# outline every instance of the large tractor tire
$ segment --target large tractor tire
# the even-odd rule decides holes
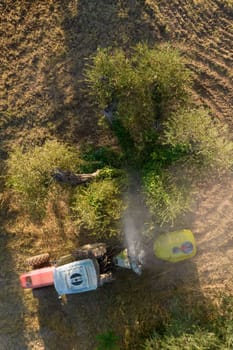
[[[49,260],[50,258],[49,253],[46,253],[38,255],[28,258],[26,261],[27,265],[31,266],[34,269],[42,267],[49,266]]]

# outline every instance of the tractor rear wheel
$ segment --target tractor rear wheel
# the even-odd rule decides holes
[[[49,257],[50,259],[49,253],[45,253],[43,254],[37,255],[29,258],[27,259],[26,260],[27,265],[31,266],[34,269],[42,267],[49,266]]]

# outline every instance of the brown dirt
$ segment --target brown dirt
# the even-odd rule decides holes
[[[195,219],[192,225],[193,230],[196,235],[198,247],[197,264],[199,275],[200,284],[205,288],[215,288],[225,290],[233,291],[233,271],[232,267],[233,251],[233,215],[232,211],[233,197],[233,180],[232,176],[227,176],[220,179],[217,182],[213,181],[208,184],[204,190],[200,191],[200,201],[195,213]]]
[[[83,90],[82,78],[85,59],[95,52],[97,47],[120,46],[126,49],[139,41],[147,41],[152,45],[167,41],[180,49],[194,75],[193,97],[196,103],[209,107],[213,116],[227,123],[232,130],[233,87],[232,83],[233,41],[233,11],[226,1],[163,0],[158,2],[150,0],[115,1],[89,0],[41,1],[4,0],[0,5],[2,19],[0,25],[1,39],[2,95],[0,101],[1,116],[0,127],[1,159],[5,160],[9,148],[16,143],[25,145],[43,142],[46,138],[55,137],[78,145],[88,142],[99,144],[111,141],[112,136],[97,125],[98,113]],[[137,349],[141,334],[146,334],[159,323],[160,317],[173,294],[178,293],[189,306],[193,300],[204,300],[207,309],[210,302],[210,294],[219,290],[227,291],[232,294],[233,288],[233,216],[232,212],[233,198],[233,175],[226,175],[221,178],[208,180],[201,184],[192,213],[184,218],[180,225],[191,228],[195,234],[198,246],[197,256],[192,260],[172,266],[168,264],[150,266],[140,278],[129,272],[119,272],[115,282],[94,292],[70,297],[68,303],[61,307],[52,289],[46,289],[38,299],[33,297],[30,291],[21,291],[17,277],[26,269],[25,259],[32,254],[49,251],[54,258],[69,251],[76,243],[75,230],[69,222],[56,219],[52,211],[46,221],[40,226],[17,216],[16,207],[7,212],[8,195],[1,193],[0,272],[0,350],[26,349],[94,350],[96,334],[112,330],[121,337],[122,349]]]

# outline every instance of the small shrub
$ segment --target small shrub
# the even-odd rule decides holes
[[[96,350],[120,350],[119,343],[119,337],[115,335],[112,331],[110,331],[105,333],[97,335],[96,338],[99,344]]]
[[[124,170],[120,169],[118,169],[110,167],[105,167],[99,170],[98,179],[111,179],[118,178],[122,183],[122,185],[127,183],[126,176],[126,174]]]
[[[143,349],[146,350],[193,350],[199,349],[204,350],[210,350],[208,349],[217,350],[222,350],[222,345],[216,335],[211,332],[200,330],[202,329],[196,328],[198,329],[193,329],[191,334],[187,333],[181,335],[177,337],[178,336],[169,335],[162,337],[160,335],[155,333],[151,339],[147,340]]]
[[[175,177],[169,175],[166,171],[160,172],[153,170],[149,170],[144,173],[143,180],[143,184],[145,195],[147,205],[152,215],[152,219],[162,225],[166,223],[173,224],[175,220],[179,215],[183,213],[189,208],[190,202],[190,197],[191,191],[189,186],[185,182],[178,184]]]
[[[48,141],[42,146],[36,146],[35,148],[24,151],[20,148],[15,148],[12,153],[11,153],[7,162],[8,170],[8,176],[7,183],[9,187],[11,187],[18,196],[19,201],[24,209],[28,210],[30,214],[42,214],[44,211],[45,205],[49,191],[53,182],[51,176],[54,169],[57,168],[68,169],[74,171],[78,169],[80,163],[77,152],[73,149],[66,145],[55,141]]]
[[[83,172],[87,172],[87,173],[95,171],[96,169],[100,169],[107,166],[110,167],[119,168],[121,165],[122,159],[122,155],[121,153],[114,150],[110,147],[101,147],[95,148],[92,146],[84,146],[86,147],[81,150],[81,158],[82,158],[84,162],[82,166],[81,167],[81,171]]]
[[[213,122],[207,110],[201,109],[196,110],[181,110],[173,114],[168,121],[164,122],[164,143],[176,147],[178,146],[187,150],[196,162],[203,166],[212,168],[223,169],[228,169],[232,167],[233,163],[233,142],[230,140],[229,133],[226,126],[217,121]]]
[[[177,145],[173,147],[166,145],[160,145],[158,144],[155,151],[151,152],[149,162],[145,164],[145,167],[153,169],[158,169],[158,170],[167,168],[173,164],[183,159],[186,159],[188,154],[188,149],[183,146]]]
[[[74,219],[79,227],[82,225],[89,230],[90,230],[92,235],[95,235],[100,238],[115,236],[120,235],[120,220],[124,207],[121,195],[122,187],[121,181],[118,179],[112,179],[106,178],[101,180],[93,182],[86,187],[79,187],[76,191],[73,200],[72,208],[74,213]]]

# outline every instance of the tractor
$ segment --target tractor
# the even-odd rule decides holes
[[[77,249],[71,254],[63,256],[54,263],[50,263],[50,257],[48,253],[37,255],[27,259],[27,263],[32,269],[32,270],[20,276],[20,282],[22,287],[25,288],[35,289],[53,285],[55,288],[59,296],[69,294],[85,292],[97,289],[100,286],[113,280],[112,271],[113,267],[116,266],[134,270],[137,274],[141,274],[141,265],[135,257],[131,258],[128,254],[128,250],[126,249],[122,250],[119,254],[114,255],[113,250],[108,250],[105,243],[96,243],[94,244],[87,244]]]
[[[113,281],[112,271],[114,267],[118,267],[130,269],[139,275],[142,273],[141,251],[135,248],[133,251],[126,248],[117,253],[116,250],[107,248],[106,243],[96,243],[94,244],[87,244],[77,249],[71,254],[63,256],[54,263],[50,263],[50,258],[48,253],[35,256],[27,259],[27,264],[33,267],[31,271],[20,276],[20,280],[22,288],[29,288],[34,290],[43,287],[50,286],[54,286],[59,296],[76,293],[80,293],[94,290],[106,283]],[[153,244],[153,249],[155,257],[173,263],[181,261],[193,257],[196,253],[196,245],[193,233],[189,230],[185,229],[183,230],[170,232],[161,234],[156,237]]]

